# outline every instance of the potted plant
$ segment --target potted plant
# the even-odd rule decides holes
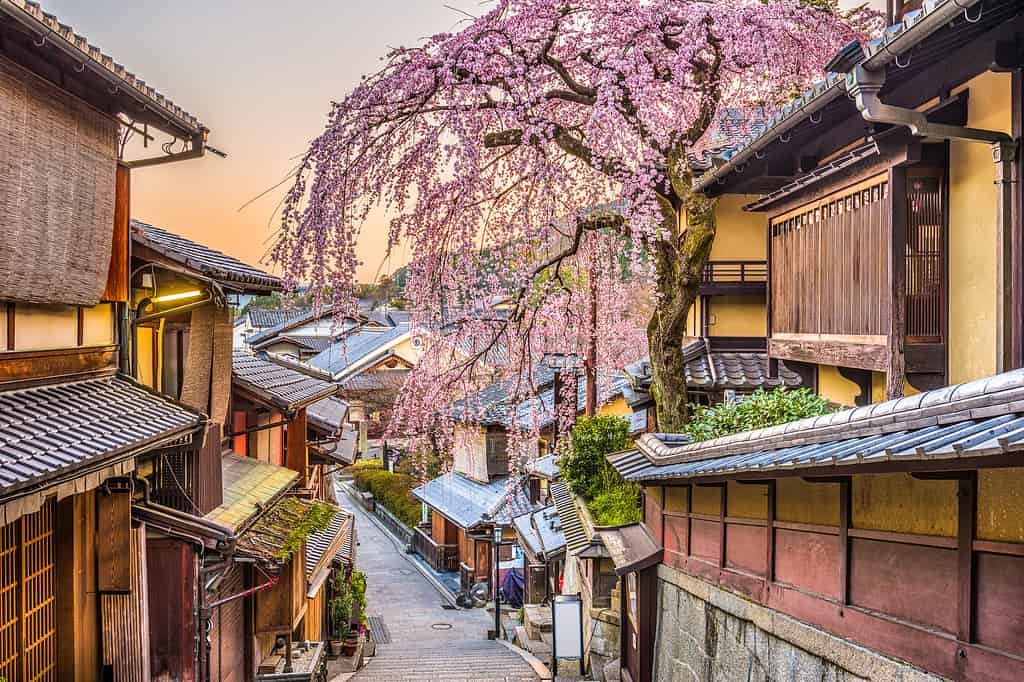
[[[334,584],[334,595],[328,603],[332,634],[332,649],[339,645],[344,655],[351,655],[354,651],[354,645],[347,651],[347,642],[351,633],[351,628],[353,597],[351,586],[343,573],[339,572],[336,576]]]

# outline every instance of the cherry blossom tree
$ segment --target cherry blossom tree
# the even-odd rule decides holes
[[[405,243],[413,254],[406,289],[416,324],[427,329],[457,328],[470,353],[460,355],[450,379],[461,382],[500,344],[522,365],[536,359],[538,337],[575,351],[583,333],[566,312],[580,306],[586,270],[576,257],[598,234],[611,244],[633,280],[652,284],[655,304],[646,329],[660,428],[677,431],[685,422],[687,401],[681,342],[716,230],[712,201],[692,191],[693,161],[726,111],[754,116],[777,105],[811,81],[840,46],[873,28],[873,16],[866,11],[844,14],[823,0],[811,4],[782,0],[494,0],[483,15],[468,17],[453,32],[433,36],[420,46],[392,50],[383,67],[333,106],[327,127],[306,152],[283,209],[283,226],[273,253],[290,280],[330,292],[339,311],[353,312],[357,238],[371,211],[383,208],[390,216],[388,248]],[[504,314],[489,316],[486,304],[496,296],[505,296],[511,305]],[[622,282],[604,273],[605,299],[622,289]]]

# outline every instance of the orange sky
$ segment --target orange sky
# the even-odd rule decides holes
[[[312,138],[323,128],[331,99],[339,99],[366,73],[379,69],[379,59],[389,47],[416,43],[424,36],[454,28],[461,17],[444,5],[460,6],[471,11],[479,7],[476,0],[310,0],[297,3],[261,0],[43,0],[44,7],[202,121],[211,131],[210,144],[229,153],[227,160],[210,155],[202,159],[137,170],[132,177],[132,216],[198,240],[256,265],[263,259],[277,223],[271,216],[287,186],[283,186],[239,213],[238,208],[285,177]],[[359,277],[371,280],[379,270],[392,271],[403,263],[401,255],[384,264],[385,231],[383,217],[364,227],[360,244],[364,264]]]
[[[375,70],[388,47],[417,42],[424,36],[453,28],[460,17],[443,5],[467,6],[467,1],[435,0],[306,0],[298,4],[272,0],[43,0],[43,7],[198,118],[211,130],[209,144],[230,154],[226,160],[209,154],[201,159],[136,170],[132,177],[132,216],[195,239],[257,265],[264,255],[277,222],[270,219],[286,185],[239,213],[238,207],[283,179],[312,138],[322,129],[332,99],[339,99],[366,73]],[[364,262],[361,279],[372,279],[382,263],[385,239],[382,219],[364,227],[361,247]],[[403,263],[395,258],[385,269],[393,270]]]

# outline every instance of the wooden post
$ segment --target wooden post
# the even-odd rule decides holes
[[[770,590],[771,585],[774,581],[774,561],[775,553],[774,530],[774,525],[776,509],[776,480],[769,480],[767,490],[767,511],[766,534],[766,569],[765,573],[766,587],[766,594]]]
[[[1016,367],[1014,352],[1015,338],[1019,333],[1014,324],[1015,315],[1013,294],[1014,290],[1014,213],[1013,206],[1015,201],[1013,179],[1014,171],[1015,143],[993,143],[992,154],[995,167],[996,207],[996,224],[998,248],[997,261],[997,347],[996,352],[997,372],[1003,372]]]
[[[845,605],[849,604],[849,532],[851,520],[851,479],[847,478],[839,482],[840,490],[840,512],[838,541],[839,545],[839,591],[841,604]]]
[[[303,488],[307,487],[308,468],[307,447],[307,417],[305,408],[300,408],[287,424],[286,467],[300,474],[298,485]]]
[[[100,493],[97,497],[97,530],[100,540],[97,544],[97,588],[99,592],[125,594],[130,593],[132,588],[131,508],[131,495],[127,490],[108,493]]]
[[[976,527],[977,493],[977,472],[970,472],[969,476],[957,480],[958,491],[958,639],[967,644],[973,640],[974,569],[973,556],[973,543]]]
[[[61,644],[57,649],[57,674],[59,679],[74,682],[92,680],[98,675],[100,646],[97,618],[99,603],[96,591],[96,492],[90,491],[66,498],[55,505],[56,557],[56,591],[58,595],[56,613],[58,640]]]
[[[903,397],[905,379],[905,345],[906,279],[906,230],[907,218],[906,185],[906,169],[902,167],[892,167],[889,172],[889,207],[891,219],[888,255],[891,289],[889,325],[887,347],[886,400]]]

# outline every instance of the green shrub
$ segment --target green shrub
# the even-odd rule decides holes
[[[579,418],[572,432],[570,452],[563,456],[560,462],[561,475],[573,492],[589,500],[594,498],[605,489],[619,484],[623,480],[606,459],[607,455],[629,447],[629,423],[623,418],[611,416],[585,416]]]
[[[637,522],[641,520],[641,493],[640,486],[634,483],[623,481],[617,485],[606,489],[598,493],[588,504],[596,526],[618,526]]]
[[[761,388],[739,402],[726,402],[711,406],[691,406],[692,413],[684,431],[693,442],[702,441],[730,434],[787,423],[798,419],[826,414],[829,410],[827,401],[807,389],[791,390],[781,387],[769,392]]]
[[[358,570],[353,570],[350,576],[350,581],[352,596],[352,614],[359,623],[365,627],[369,626],[366,615],[367,603],[366,593],[367,583],[365,574]]]
[[[421,503],[411,495],[410,491],[417,486],[416,479],[409,475],[389,472],[382,469],[365,466],[352,472],[355,485],[360,490],[372,493],[377,503],[381,504],[408,526],[413,527],[421,521]]]
[[[328,604],[333,637],[339,640],[345,640],[349,634],[353,607],[353,591],[343,572],[339,571],[336,575],[334,586],[334,595]]]
[[[597,525],[606,526],[623,525],[639,521],[641,517],[640,489],[638,485],[626,482],[607,460],[607,455],[629,448],[629,423],[622,418],[610,416],[580,417],[572,433],[570,452],[564,455],[560,463],[561,475],[574,493],[585,499]]]

